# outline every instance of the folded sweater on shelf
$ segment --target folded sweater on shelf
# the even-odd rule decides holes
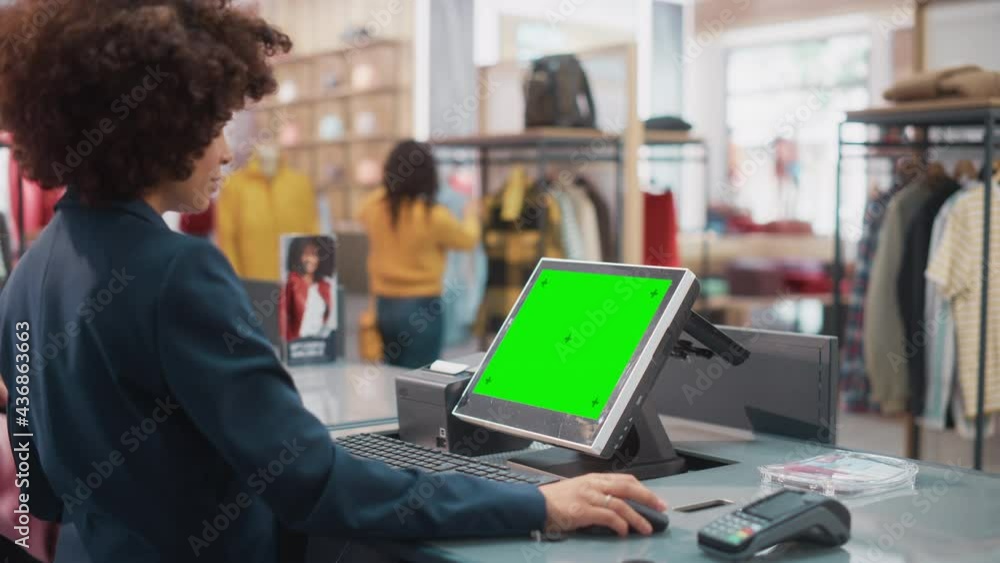
[[[962,65],[913,74],[898,81],[885,91],[883,95],[886,100],[894,102],[901,102],[953,97],[981,97],[1000,96],[1000,73],[987,70],[975,65]]]
[[[983,70],[973,72],[963,73],[942,79],[939,83],[939,90],[946,96],[955,96],[972,98],[1000,96],[1000,72]]]

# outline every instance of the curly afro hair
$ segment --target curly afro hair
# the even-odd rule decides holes
[[[192,174],[195,160],[201,156],[236,110],[277,90],[268,58],[292,49],[289,37],[252,13],[233,7],[231,0],[18,0],[0,10],[0,123],[14,135],[15,153],[27,176],[47,189],[70,184],[91,204],[136,198],[160,182],[185,180]]]

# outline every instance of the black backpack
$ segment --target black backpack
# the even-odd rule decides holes
[[[573,55],[555,55],[533,60],[531,72],[525,83],[525,127],[549,126],[594,128],[596,124],[594,102],[587,77],[578,59]]]

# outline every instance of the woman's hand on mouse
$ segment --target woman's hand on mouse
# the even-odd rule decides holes
[[[547,515],[545,532],[567,532],[592,525],[603,526],[611,529],[620,536],[627,536],[630,526],[644,535],[652,534],[652,526],[639,514],[625,503],[623,499],[631,499],[659,511],[666,510],[666,504],[632,475],[622,474],[592,474],[545,485],[539,489],[545,498]]]

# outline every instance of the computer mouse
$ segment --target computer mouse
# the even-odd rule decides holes
[[[635,501],[624,499],[622,500],[631,507],[651,524],[653,529],[653,533],[661,533],[667,529],[669,525],[669,517],[665,514],[655,510]],[[595,525],[578,529],[576,532],[583,535],[604,536],[612,536],[617,534],[613,529],[603,526]],[[638,530],[630,526],[629,529],[629,534],[639,534]]]

